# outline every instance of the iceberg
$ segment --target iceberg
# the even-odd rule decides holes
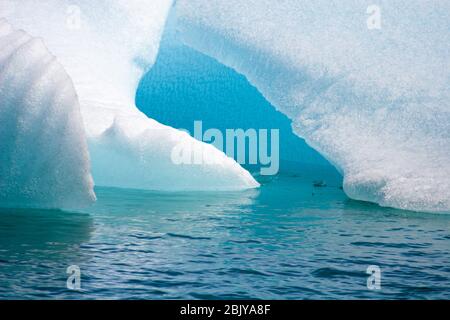
[[[13,25],[41,38],[67,71],[74,84],[80,103],[81,112],[87,137],[95,185],[102,186],[156,190],[240,190],[259,186],[252,176],[235,161],[216,149],[191,137],[187,133],[161,124],[149,118],[139,111],[135,104],[135,95],[140,79],[155,61],[163,28],[172,4],[172,0],[126,1],[48,0],[44,1],[28,0],[20,1],[0,0],[0,17],[6,17]],[[193,150],[201,150],[212,161],[199,165],[179,165],[172,160],[172,150],[180,145]]]
[[[169,12],[175,9],[177,29],[185,44],[244,75],[270,103],[292,120],[293,131],[334,165],[344,177],[344,190],[350,198],[401,209],[432,212],[450,212],[450,57],[450,32],[447,25],[450,20],[450,3],[407,0],[382,1],[378,7],[366,1],[309,1],[287,0],[276,2],[268,0],[150,0],[115,1],[61,0],[0,0],[0,17],[5,17],[17,28],[22,28],[35,37],[40,37],[62,65],[73,83],[79,102],[91,159],[93,177],[97,185],[164,190],[233,190],[258,187],[257,183],[249,173],[222,152],[192,138],[185,133],[152,120],[139,111],[135,102],[136,89],[142,77],[154,64]],[[178,165],[172,160],[173,150],[180,145],[207,153],[212,161],[199,165]],[[2,99],[10,97],[21,98],[20,91],[27,86],[26,79],[18,79],[15,89],[2,92]],[[87,177],[86,154],[80,152],[81,163],[73,166]],[[14,122],[3,121],[2,137],[15,132]],[[15,184],[18,191],[22,182],[21,177],[2,184],[2,192]],[[88,182],[82,182],[81,192],[92,197]],[[16,110],[4,109],[1,115],[13,117]],[[33,105],[19,105],[18,110],[33,110]],[[5,171],[10,164],[2,161],[1,169]],[[379,21],[371,26],[375,11]],[[76,99],[72,99],[72,113],[76,108]],[[13,155],[8,148],[3,158]],[[45,107],[42,101],[35,108]],[[9,46],[2,45],[2,50],[8,50]]]
[[[13,29],[9,23],[0,19],[0,184],[0,202],[2,207],[36,207],[63,208],[90,204],[95,198],[90,168],[88,150],[77,97],[72,81],[56,58],[50,53],[41,40],[32,37],[23,31]]]
[[[293,131],[328,159],[344,175],[344,190],[350,198],[377,203],[382,206],[418,211],[439,212],[450,212],[450,35],[448,24],[450,20],[450,3],[401,0],[383,1],[377,8],[367,1],[351,0],[343,2],[326,0],[308,1],[288,0],[275,2],[270,0],[179,0],[176,5],[178,30],[186,44],[243,74],[277,109],[293,120]],[[370,24],[375,11],[380,20],[374,29]]]

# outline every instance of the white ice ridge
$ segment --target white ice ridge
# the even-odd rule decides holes
[[[165,22],[172,5],[172,0],[4,0],[0,0],[0,16],[6,16],[14,25],[42,38],[52,53],[56,55],[73,80],[80,101],[82,114],[86,129],[95,185],[160,190],[231,190],[258,187],[257,183],[250,174],[234,161],[221,152],[195,140],[183,132],[163,125],[148,118],[135,107],[136,90],[141,76],[154,64]],[[213,162],[201,165],[178,165],[171,160],[172,149],[182,144],[194,149],[207,149],[208,158],[215,158]]]
[[[265,96],[274,105],[293,120],[294,131],[330,160],[344,174],[344,189],[351,198],[374,202],[384,206],[413,210],[450,213],[450,1],[398,0],[378,1],[378,6],[373,6],[373,1],[355,0],[340,1],[322,0],[309,1],[303,0],[179,0],[176,7],[180,32],[185,42],[192,47],[215,58],[246,76]]]
[[[26,207],[69,208],[89,204],[95,200],[89,162],[88,150],[78,101],[72,81],[55,57],[50,53],[41,40],[32,37],[23,31],[13,29],[5,20],[0,19],[0,207]]]

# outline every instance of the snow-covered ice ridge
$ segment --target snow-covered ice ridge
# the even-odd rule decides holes
[[[377,1],[381,12],[381,30],[370,30],[367,25],[367,10],[374,2],[357,0],[338,1],[322,0],[309,1],[289,0],[280,1],[264,0],[181,0],[177,2],[178,26],[185,43],[245,75],[273,105],[292,119],[294,131],[334,164],[344,174],[344,189],[349,197],[402,209],[450,213],[450,3],[445,1],[399,0]]]
[[[41,40],[32,37],[23,31],[15,30],[4,20],[0,19],[0,192],[0,205],[11,207],[70,207],[90,204],[95,198],[91,176],[87,145],[77,97],[72,81],[55,57],[51,55]]]

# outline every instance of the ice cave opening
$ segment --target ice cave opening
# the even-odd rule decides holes
[[[169,18],[169,23],[165,30],[156,62],[140,83],[136,96],[136,104],[141,111],[151,118],[165,125],[186,130],[194,135],[196,123],[201,122],[202,130],[217,129],[225,134],[227,130],[266,130],[279,129],[279,173],[303,176],[310,180],[327,180],[339,185],[343,178],[331,164],[301,138],[293,133],[290,119],[276,110],[244,76],[214,59],[187,46],[179,40],[173,20]],[[261,163],[254,164],[249,161],[247,151],[247,159],[241,165],[260,180],[264,178],[260,176]],[[248,152],[249,142],[247,138],[245,147]],[[237,161],[239,156],[235,152],[233,158]]]

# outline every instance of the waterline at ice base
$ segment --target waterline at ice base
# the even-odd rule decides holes
[[[230,1],[213,0],[167,1],[16,1],[0,0],[1,29],[0,116],[3,124],[1,141],[0,202],[2,206],[16,206],[21,203],[26,207],[47,208],[77,207],[71,198],[84,205],[94,200],[92,180],[96,186],[165,191],[234,191],[258,188],[263,180],[250,174],[250,170],[207,143],[198,141],[174,127],[177,121],[168,120],[163,124],[148,117],[142,106],[136,106],[136,94],[140,81],[146,73],[150,74],[157,58],[163,33],[173,27],[173,48],[189,48],[242,76],[248,83],[246,90],[256,90],[279,117],[286,117],[303,150],[327,168],[332,164],[342,176],[343,188],[348,198],[376,203],[380,206],[431,213],[450,213],[450,118],[449,105],[450,35],[448,29],[450,5],[444,2],[426,4],[422,1],[382,1],[383,14],[380,26],[369,29],[366,1]],[[197,149],[206,149],[214,161],[197,165],[175,165],[170,152],[179,144],[193,145]],[[214,115],[206,115],[203,121],[218,117],[239,117],[238,113],[229,114],[226,109],[217,108]],[[48,79],[53,59],[60,65],[56,75]],[[297,159],[306,172],[308,167],[300,150]],[[291,147],[295,142],[284,143],[281,136],[281,149]],[[170,112],[159,105],[160,113],[156,118]],[[32,43],[41,38],[39,47]],[[45,145],[35,144],[43,138]]]

